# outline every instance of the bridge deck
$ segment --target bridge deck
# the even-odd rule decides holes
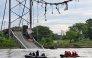
[[[40,48],[34,44],[34,43],[29,41],[25,38],[24,37],[22,34],[22,32],[17,31],[13,31],[14,34],[17,38],[18,39],[21,41],[26,48],[27,49],[28,49],[32,48],[30,49],[35,48]]]

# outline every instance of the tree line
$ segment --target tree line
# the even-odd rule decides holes
[[[68,32],[67,30],[66,35],[62,36],[62,39],[69,39],[71,41],[72,40],[76,41],[88,39],[92,40],[92,19],[89,19],[84,22],[86,23],[76,23],[72,26],[70,26]]]
[[[50,30],[50,28],[46,26],[42,26],[40,25],[32,28],[32,29],[34,33],[34,38],[39,42],[44,45],[51,45],[52,42],[53,44],[53,40],[70,40],[70,42],[74,41],[87,40],[92,40],[92,19],[91,18],[87,20],[86,19],[85,23],[76,23],[71,26],[69,26],[69,30],[65,32],[67,33],[64,35],[62,35],[54,34],[52,30]],[[15,27],[11,29],[15,30],[19,29],[17,30],[22,30],[22,27],[18,28],[20,27]]]
[[[33,29],[35,36],[34,36],[37,41],[42,41],[42,42],[46,41],[47,42],[51,41],[52,42],[54,40],[60,39],[65,40],[70,40],[70,43],[72,41],[76,41],[88,39],[92,40],[92,19],[91,18],[87,20],[86,19],[85,23],[76,23],[72,25],[74,26],[69,26],[69,30],[67,31],[65,35],[62,35],[54,34],[53,31],[49,29],[50,28],[46,26],[42,26],[40,25],[33,28]]]

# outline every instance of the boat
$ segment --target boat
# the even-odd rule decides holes
[[[29,55],[25,55],[25,58],[48,58],[45,56],[37,56]]]
[[[79,57],[81,57],[79,55],[73,56],[67,56],[63,54],[60,54],[60,56],[61,58],[66,57],[76,57],[74,58]]]
[[[25,58],[47,58],[45,55],[45,53],[41,53],[43,54],[39,55],[39,50],[37,50],[35,54],[35,52],[31,53],[31,52],[27,55],[25,55]]]
[[[72,53],[69,51],[65,51],[65,54],[60,54],[60,56],[61,58],[66,57],[76,57],[74,58],[79,57],[80,57],[76,51],[73,51]]]

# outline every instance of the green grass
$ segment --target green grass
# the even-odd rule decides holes
[[[84,40],[76,41],[72,41],[70,44],[70,40],[58,40],[58,42],[57,43],[53,43],[53,46],[58,47],[92,47],[92,41],[88,40]]]
[[[82,41],[74,42],[73,41],[73,45],[82,46],[92,46],[92,41],[88,40],[80,40]]]

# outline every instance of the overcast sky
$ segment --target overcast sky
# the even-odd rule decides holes
[[[66,31],[68,30],[68,27],[73,25],[73,24],[81,22],[81,23],[85,23],[86,20],[90,18],[92,18],[92,0],[79,0],[79,3],[78,0],[74,1],[76,0],[74,0],[68,3],[68,10],[64,11],[65,7],[65,6],[60,5],[58,6],[61,14],[60,15],[56,9],[56,6],[53,6],[53,15],[52,12],[52,6],[48,5],[47,6],[47,12],[46,17],[47,21],[45,21],[45,19],[44,12],[45,14],[44,7],[43,9],[44,5],[43,6],[43,7],[41,6],[42,4],[38,4],[34,1],[33,4],[33,10],[32,8],[33,12],[33,25],[31,26],[36,27],[34,26],[39,25],[48,26],[54,33],[61,34],[61,30]],[[7,0],[0,0],[1,4],[0,2],[0,24],[1,26],[1,22],[3,18],[4,9],[5,1]],[[17,8],[11,9],[18,14],[20,14],[24,11],[22,11],[23,7],[22,5],[19,9],[19,6],[15,7]],[[5,19],[5,27],[9,26],[8,25],[8,10],[9,12],[8,7],[8,3],[7,5]],[[65,0],[45,0],[43,1],[54,3],[56,3],[64,1]],[[17,20],[11,24],[13,25],[11,26],[18,26],[19,24],[19,19]],[[17,18],[19,18],[14,14],[12,12],[12,21]],[[17,4],[19,4],[14,0],[12,0],[12,7]],[[23,17],[28,20],[29,18],[28,13],[26,16]],[[26,6],[29,6],[29,1],[27,0],[27,2]],[[25,8],[24,14],[25,13],[29,10]],[[37,24],[37,19],[38,19],[39,22]],[[24,22],[22,23],[26,24],[28,23]],[[38,14],[38,18],[37,18],[37,14]],[[37,8],[37,4],[38,6],[38,8]],[[39,10],[37,12],[37,9]],[[19,0],[22,1],[24,0]]]

